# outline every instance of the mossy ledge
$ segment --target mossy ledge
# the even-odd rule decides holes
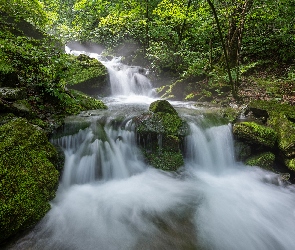
[[[149,164],[157,168],[168,171],[175,171],[184,164],[182,152],[182,148],[184,137],[187,132],[187,124],[178,116],[177,112],[169,102],[164,100],[158,100],[150,104],[149,112],[135,118],[137,135],[137,140],[142,149],[146,159]]]
[[[252,162],[251,157],[258,155],[265,154],[270,151],[275,155],[276,165],[280,166],[277,171],[279,172],[283,170],[289,172],[294,178],[295,174],[295,114],[295,107],[287,104],[283,104],[273,101],[268,101],[256,100],[249,103],[245,113],[246,117],[252,121],[250,122],[242,122],[234,125],[233,130],[236,139],[245,143],[251,147],[251,154],[250,158],[244,162]]]
[[[58,183],[59,175],[58,168],[60,168],[59,163],[58,153],[52,144],[49,143],[46,134],[39,128],[31,124],[24,118],[16,118],[0,127],[0,199],[0,242],[15,234],[32,226],[41,219],[50,208],[49,201],[54,198]]]

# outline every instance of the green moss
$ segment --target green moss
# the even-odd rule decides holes
[[[179,116],[178,115],[176,111],[170,103],[166,100],[158,100],[156,101],[151,103],[149,109],[151,112],[156,113],[160,112],[163,113]]]
[[[180,146],[188,130],[187,125],[178,115],[175,109],[166,101],[157,101],[151,104],[150,111],[154,112],[149,112],[140,116],[135,119],[137,128],[138,141],[142,147],[148,163],[157,168],[164,170],[170,170],[174,171],[178,168],[183,165],[183,157],[180,151]]]
[[[295,159],[286,159],[285,162],[286,165],[290,170],[295,171]]]
[[[106,109],[107,107],[102,101],[91,97],[84,94],[78,91],[74,90],[70,90],[72,97],[67,97],[69,98],[68,102],[65,103],[65,110],[66,114],[76,114],[82,111],[89,110],[102,109]]]
[[[31,226],[43,217],[50,207],[48,201],[52,199],[55,195],[55,191],[57,187],[59,174],[54,165],[58,158],[56,149],[49,143],[45,134],[32,125],[25,119],[16,119],[4,125],[0,126],[0,216],[0,242],[12,235]]]
[[[233,132],[236,137],[240,139],[243,139],[250,143],[255,144],[266,146],[271,148],[274,147],[277,140],[277,135],[275,131],[272,128],[257,124],[258,123],[252,122],[240,122],[242,123],[235,124],[233,128]]]
[[[295,124],[289,120],[287,119],[286,115],[282,114],[277,114],[276,116],[272,116],[269,120],[269,124],[277,131],[278,137],[278,144],[279,148],[283,153],[285,156],[290,157],[295,156]]]
[[[65,74],[65,80],[67,84],[72,85],[73,85],[87,81],[87,80],[99,77],[106,77],[107,73],[106,67],[100,62],[96,59],[92,59],[85,55],[81,55],[77,57],[76,56],[68,55],[68,63],[70,64]]]
[[[269,152],[265,152],[258,155],[252,157],[246,160],[245,164],[247,165],[254,166],[258,166],[267,170],[269,170],[273,171],[273,166],[275,158],[275,156],[273,153]]]
[[[163,151],[161,152],[145,153],[145,156],[149,164],[155,167],[156,168],[161,169],[167,171],[176,171],[179,167],[183,166],[184,162],[182,154],[179,152]]]

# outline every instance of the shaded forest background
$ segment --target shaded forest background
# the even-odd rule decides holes
[[[230,93],[230,97],[249,99],[253,98],[266,99],[273,99],[294,104],[295,56],[295,25],[294,18],[295,0],[289,0],[225,0],[221,1],[199,0],[114,0],[110,1],[98,0],[87,1],[83,0],[0,0],[0,11],[6,14],[1,16],[1,26],[5,25],[5,15],[15,18],[23,19],[34,25],[38,30],[51,36],[62,44],[72,41],[93,42],[103,46],[105,55],[123,55],[126,63],[144,66],[152,72],[156,82],[161,78],[158,91],[162,97],[191,100],[215,100],[222,99]],[[55,67],[53,71],[58,75],[64,66],[60,59],[51,61],[50,67]],[[10,70],[4,67],[8,64],[2,58],[1,70]],[[18,40],[17,43],[24,47],[26,42]],[[1,32],[2,39],[7,37],[7,33]],[[51,52],[46,51],[52,59]],[[1,46],[7,46],[4,41]],[[10,37],[9,43],[13,42]]]

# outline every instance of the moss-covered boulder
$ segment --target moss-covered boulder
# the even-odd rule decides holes
[[[66,74],[65,80],[69,88],[81,91],[89,95],[94,96],[105,96],[110,94],[110,88],[108,82],[108,73],[106,67],[102,63],[95,59],[91,58],[86,55],[81,54],[78,57],[70,55],[69,54],[68,59],[70,65],[66,71],[65,76]]]
[[[138,137],[138,141],[143,150],[148,163],[157,168],[173,171],[177,169],[184,164],[183,157],[181,151],[183,141],[187,131],[186,123],[178,116],[177,112],[169,102],[164,100],[159,100],[154,102],[150,105],[149,112],[140,116],[136,117],[136,128]]]
[[[263,152],[263,153],[253,156],[249,158],[245,161],[246,165],[254,166],[258,166],[267,170],[274,171],[273,167],[275,159],[275,155],[273,153],[269,152]]]
[[[260,125],[254,122],[243,122],[235,124],[234,124],[233,128],[233,132],[235,136],[239,139],[242,139],[252,144],[256,144],[272,148],[274,147],[277,140],[277,135],[275,131],[271,128],[266,126]]]
[[[284,104],[279,103],[272,101],[269,102],[265,101],[252,101],[248,106],[248,112],[250,112],[258,119],[265,117],[265,124],[276,132],[277,136],[277,143],[278,147],[277,150],[281,158],[282,156],[282,161],[290,170],[295,171],[294,163],[295,161],[295,106]]]
[[[177,112],[170,103],[166,100],[158,100],[156,101],[151,103],[149,109],[151,112],[156,113],[160,112],[164,113],[178,116]]]
[[[0,126],[0,222],[0,242],[17,233],[30,227],[40,220],[50,208],[49,201],[54,198],[56,189],[58,184],[59,173],[57,170],[59,160],[57,150],[49,143],[45,134],[37,127],[30,124],[26,119],[18,118]]]

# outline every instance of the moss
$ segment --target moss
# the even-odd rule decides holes
[[[278,137],[278,144],[279,148],[283,153],[286,157],[294,157],[295,155],[295,124],[289,120],[287,119],[286,115],[285,115],[281,113],[275,116],[272,116],[269,120],[269,124],[277,131]]]
[[[174,115],[178,116],[177,112],[176,111],[170,103],[166,100],[158,100],[156,101],[151,103],[149,109],[151,112],[156,113],[160,112],[162,113]]]
[[[148,163],[156,168],[161,169],[167,171],[176,171],[179,167],[183,166],[184,162],[182,154],[180,152],[162,151],[163,152],[145,153],[146,160],[147,158]]]
[[[272,148],[274,147],[277,140],[277,135],[275,131],[272,128],[257,124],[258,123],[252,122],[240,122],[242,123],[235,124],[233,128],[233,132],[236,137],[240,139],[243,139],[250,143],[255,144],[257,144],[265,146]]]
[[[78,91],[74,90],[70,90],[70,91],[72,98],[69,97],[69,101],[67,102],[65,106],[65,110],[66,114],[76,114],[82,111],[89,110],[102,109],[106,109],[107,107],[103,102],[99,100],[92,97],[86,95]]]
[[[274,171],[273,167],[275,158],[275,156],[273,153],[269,152],[265,152],[258,155],[252,157],[246,160],[245,164],[247,165],[254,166],[258,166],[267,170],[269,170]]]
[[[135,119],[138,137],[138,141],[142,148],[146,157],[148,163],[157,168],[164,170],[174,171],[183,165],[183,157],[180,151],[181,145],[188,130],[187,125],[178,115],[176,111],[168,101],[156,101],[150,105],[150,112],[143,114]]]
[[[59,174],[53,163],[58,160],[56,149],[48,141],[44,133],[33,126],[26,119],[20,118],[0,126],[0,220],[0,241],[4,240],[10,236],[33,225],[44,216],[50,207],[48,202],[55,196],[55,192],[57,187]]]
[[[99,77],[106,78],[107,74],[107,72],[106,68],[102,63],[95,59],[93,59],[85,55],[79,55],[78,57],[70,55],[68,55],[68,62],[70,63],[70,67],[68,69],[65,74],[65,80],[67,84],[71,85],[75,85],[79,83],[82,83],[90,79],[96,78]]]
[[[286,159],[285,162],[286,165],[290,170],[295,171],[295,159]]]

